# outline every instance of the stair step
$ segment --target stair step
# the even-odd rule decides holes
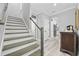
[[[24,23],[12,22],[8,21],[7,24],[17,24],[24,25]]]
[[[13,24],[6,24],[6,26],[10,26],[19,27],[27,27],[25,25],[21,25]]]
[[[15,32],[11,33],[5,33],[6,35],[15,34],[19,34],[26,33],[30,33],[28,32]]]
[[[26,38],[15,40],[8,41],[4,41],[3,47],[4,45],[3,50],[3,51],[6,50],[10,49],[11,48],[12,48],[26,44],[36,41],[37,40],[33,39],[33,37],[29,38]]]
[[[13,23],[11,22],[16,23],[23,23],[25,22],[17,21],[8,21],[5,23]]]
[[[20,42],[30,40],[34,38],[35,37],[27,37],[29,38],[24,38],[12,40],[7,41],[3,41],[6,42],[2,45],[5,45],[3,46],[8,45]]]
[[[30,55],[28,56],[41,56],[41,50],[40,49],[36,51]]]
[[[14,20],[8,19],[8,21],[19,22],[24,22],[21,20]]]
[[[28,56],[40,49],[40,46],[36,48],[35,49],[30,51],[30,52],[24,54],[21,56]]]
[[[16,19],[8,18],[8,20],[15,21],[22,21],[22,19]]]
[[[24,22],[20,22],[12,21],[7,21],[7,23],[20,23],[24,24]]]
[[[28,30],[7,30],[6,29],[5,34],[11,34],[22,33],[29,33]]]
[[[24,37],[34,36],[28,33],[21,33],[19,34],[15,34],[5,35],[5,39],[3,40],[10,40],[19,38]]]
[[[2,55],[11,56],[19,56],[24,54],[38,47],[38,45],[36,41],[28,44],[27,44],[17,47],[3,51],[2,54]]]
[[[31,37],[33,37],[33,35],[26,35],[28,36],[23,36],[11,38],[5,39],[3,40],[5,41],[15,40],[18,39],[16,40],[21,39]]]
[[[22,29],[26,29],[26,27],[18,27],[10,26],[6,26],[6,29],[19,29],[17,30]]]
[[[16,29],[6,28],[6,30],[26,30],[22,28],[23,29]]]
[[[23,26],[24,25],[25,27],[25,24],[17,23],[6,23],[6,25],[22,25]]]
[[[15,17],[11,16],[8,16],[8,19],[11,19],[22,20],[22,18]]]
[[[24,22],[20,19],[16,20],[18,19],[8,19],[8,21],[20,22]]]

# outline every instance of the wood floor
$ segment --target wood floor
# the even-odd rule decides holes
[[[45,42],[44,49],[44,55],[47,56],[70,56],[70,55],[66,53],[60,52],[60,37],[58,36],[59,37],[49,39]]]

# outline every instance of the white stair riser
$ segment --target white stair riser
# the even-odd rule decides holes
[[[15,34],[5,35],[5,40],[9,38],[15,38],[25,36],[30,36],[28,35],[32,36],[30,35],[32,34],[26,33],[22,34]]]
[[[26,29],[26,27],[19,27],[7,26],[6,29]]]
[[[20,22],[24,22],[21,20],[11,20],[9,19],[8,21]]]
[[[20,23],[24,24],[24,22],[19,22],[11,21],[7,21],[7,23]]]
[[[33,37],[27,37],[29,38],[24,38],[20,39],[16,40],[18,39],[7,41],[4,42],[3,46],[12,44],[24,41],[29,40],[31,40],[35,38]]]
[[[26,25],[18,24],[14,24],[8,23],[5,25],[10,26],[24,26]]]
[[[13,22],[15,23],[10,22],[12,23],[8,22],[5,24],[7,24],[11,25],[9,24],[14,25],[26,25],[23,23],[19,23]]]
[[[14,21],[7,21],[6,24],[9,23],[10,24],[14,24],[12,23],[17,24],[24,24],[24,22],[20,22],[16,21],[18,22]]]
[[[28,30],[6,30],[5,33],[15,33],[24,32],[28,32]]]

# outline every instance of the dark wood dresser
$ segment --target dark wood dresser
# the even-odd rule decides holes
[[[75,32],[60,32],[61,36],[60,47],[60,51],[65,52],[73,56],[76,56],[77,54],[77,36]]]

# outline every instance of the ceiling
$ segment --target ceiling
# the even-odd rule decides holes
[[[38,15],[39,14],[43,13],[50,16],[51,15],[54,13],[55,13],[64,9],[69,8],[76,7],[78,5],[75,3],[57,3],[55,7],[54,4],[56,3],[31,3],[31,13],[34,14]]]

